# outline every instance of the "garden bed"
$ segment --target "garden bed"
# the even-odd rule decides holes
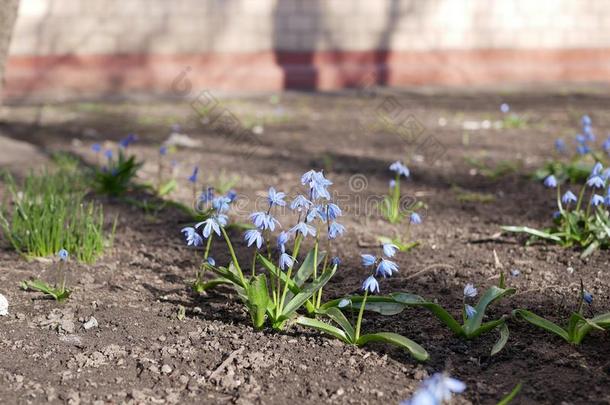
[[[357,293],[368,272],[360,265],[360,253],[370,250],[376,234],[391,236],[397,227],[386,222],[367,202],[387,192],[388,164],[417,150],[412,142],[376,117],[381,102],[391,95],[423,126],[423,137],[435,136],[446,152],[437,159],[420,151],[408,162],[412,175],[402,192],[428,204],[422,225],[412,227],[412,237],[422,242],[416,249],[395,256],[401,270],[391,278],[380,281],[381,292],[408,291],[439,302],[456,317],[460,316],[463,285],[473,283],[481,290],[498,283],[501,270],[517,294],[489,307],[490,319],[523,307],[562,324],[577,304],[581,279],[594,298],[591,308],[597,313],[610,311],[610,283],[607,250],[580,260],[579,252],[541,243],[524,247],[524,239],[511,234],[498,235],[501,225],[546,226],[553,211],[553,194],[528,177],[548,156],[557,135],[570,135],[582,114],[590,113],[599,129],[610,128],[609,97],[573,88],[566,95],[540,91],[494,93],[428,92],[347,93],[330,95],[286,94],[280,101],[267,97],[225,100],[224,105],[247,127],[257,126],[257,146],[227,138],[226,132],[202,122],[187,103],[64,104],[47,106],[44,110],[26,106],[3,107],[1,134],[31,143],[43,151],[67,150],[94,164],[89,145],[136,131],[140,138],[132,150],[146,161],[139,180],[155,181],[158,145],[167,138],[170,123],[181,123],[183,132],[202,144],[178,149],[174,155],[180,187],[171,197],[188,204],[191,192],[186,180],[193,166],[199,164],[202,180],[223,170],[241,177],[236,189],[245,205],[235,213],[243,222],[270,185],[292,195],[302,173],[312,168],[324,169],[344,209],[346,233],[335,245],[342,264],[324,291],[326,299]],[[489,353],[497,338],[497,331],[467,342],[456,337],[424,309],[410,308],[395,316],[367,315],[362,329],[397,332],[420,343],[431,354],[428,362],[419,363],[402,350],[381,344],[355,348],[296,325],[283,332],[253,330],[247,311],[230,288],[220,287],[203,296],[193,294],[188,287],[201,260],[201,252],[186,247],[179,229],[193,223],[178,209],[166,208],[154,214],[113,198],[99,198],[108,216],[118,215],[114,245],[92,266],[70,262],[72,297],[62,304],[19,289],[20,282],[33,276],[51,278],[52,264],[45,260],[25,261],[3,239],[0,254],[0,292],[10,300],[10,317],[0,318],[0,396],[3,402],[134,403],[179,402],[285,404],[290,402],[321,403],[396,403],[409,397],[420,381],[432,373],[446,369],[469,387],[457,400],[493,405],[522,381],[524,387],[515,403],[610,403],[610,335],[594,332],[578,347],[523,322],[509,321],[510,337],[504,350],[492,357]],[[498,105],[507,101],[524,122],[505,129],[494,128],[494,122],[504,119]],[[230,257],[220,242],[211,248],[216,262],[229,263]],[[238,241],[237,255],[246,262],[252,256]],[[93,316],[99,325],[85,331],[83,324]],[[509,162],[502,173],[492,172],[503,161]],[[229,236],[241,242],[241,233],[234,230]],[[15,174],[23,175],[29,168],[20,166]],[[180,307],[185,307],[185,318],[179,317]]]

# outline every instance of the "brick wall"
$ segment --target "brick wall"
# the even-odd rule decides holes
[[[280,89],[287,86],[329,88],[357,85],[359,79],[368,74],[381,78],[380,84],[409,84],[428,83],[462,84],[476,82],[547,80],[610,80],[610,0],[311,0],[21,0],[20,11],[10,53],[7,89],[8,95],[18,95],[26,87],[31,94],[49,88],[52,92],[62,90],[121,91],[143,86],[162,91],[183,66],[188,65],[214,79],[197,78],[201,85],[213,85],[222,88]],[[522,64],[526,69],[510,71],[504,64]],[[138,80],[120,75],[121,68],[128,74],[145,75]],[[255,83],[243,84],[244,75],[258,79]],[[100,64],[105,64],[113,76],[108,78]],[[67,83],[56,72],[73,76]],[[86,73],[101,80],[87,80]],[[239,64],[250,63],[250,71]]]

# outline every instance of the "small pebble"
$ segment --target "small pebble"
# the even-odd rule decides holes
[[[172,368],[167,364],[164,364],[162,367],[161,371],[166,374],[168,374],[172,372]]]

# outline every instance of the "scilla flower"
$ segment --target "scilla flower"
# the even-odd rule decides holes
[[[237,192],[234,190],[229,190],[226,195],[226,198],[228,198],[230,203],[234,202],[237,198]]]
[[[112,160],[113,156],[113,151],[109,149],[107,149],[104,153],[105,157],[109,160]]]
[[[168,150],[167,146],[163,145],[159,148],[159,154],[162,156],[166,156],[168,152]]]
[[[230,209],[230,205],[231,201],[228,197],[224,196],[219,196],[221,197],[217,197],[212,200],[212,206],[218,213],[222,213],[226,212]]]
[[[371,293],[379,292],[379,286],[378,282],[375,278],[375,277],[371,275],[366,279],[364,281],[361,288],[363,291],[367,291]]]
[[[340,300],[340,301],[337,305],[338,308],[343,308],[347,307],[347,306],[352,304],[352,302],[350,299],[344,298]]]
[[[467,304],[465,306],[465,312],[468,319],[470,319],[476,315],[477,313],[476,309],[473,307]]]
[[[337,205],[333,203],[329,203],[326,207],[326,211],[327,215],[330,220],[334,220],[338,217],[342,215],[342,211]]]
[[[544,185],[545,186],[549,188],[553,188],[557,187],[557,181],[554,175],[548,175],[550,176],[546,177],[543,183]]]
[[[194,227],[186,227],[181,230],[182,234],[183,233],[186,240],[187,246],[200,246],[203,244],[203,240]]]
[[[100,144],[98,143],[96,143],[92,145],[91,148],[92,151],[97,154],[100,153],[102,148]]]
[[[601,175],[600,174],[603,169],[603,165],[599,162],[596,162],[593,168],[592,167],[591,176]]]
[[[605,183],[602,177],[598,175],[594,175],[588,179],[586,183],[589,187],[596,188],[604,188],[605,184]]]
[[[206,261],[207,261],[207,263],[211,266],[215,266],[216,262],[215,264],[215,259],[212,257],[208,257]]]
[[[315,238],[316,234],[316,229],[313,227],[303,222],[299,222],[299,223],[292,227],[289,231],[289,232],[295,234],[300,232],[303,237],[307,237],[308,234]]]
[[[192,183],[196,183],[197,181],[198,173],[199,169],[198,166],[195,166],[192,173],[188,178],[188,181]]]
[[[587,154],[591,152],[591,150],[589,146],[585,144],[578,144],[577,146],[577,150],[578,154],[583,155]]]
[[[583,127],[586,126],[590,126],[592,125],[592,121],[590,117],[587,115],[583,115],[581,119],[581,124]]]
[[[593,298],[592,294],[586,291],[583,291],[583,299],[588,305],[592,304]]]
[[[502,103],[500,106],[500,110],[501,112],[506,114],[507,113],[510,111],[510,106],[506,103]]]
[[[341,259],[338,257],[336,256],[331,259],[331,264],[334,266],[339,266],[341,263]]]
[[[394,262],[386,259],[382,259],[379,263],[376,270],[376,275],[379,276],[383,276],[384,278],[392,276],[393,272],[398,272],[398,265]]]
[[[410,176],[410,172],[408,168],[401,162],[400,161],[396,161],[389,166],[389,170],[394,172],[405,177],[409,177]]]
[[[464,297],[473,298],[477,296],[478,292],[477,290],[472,283],[469,283],[465,285],[463,293],[464,295]]]
[[[604,203],[604,197],[601,196],[597,194],[594,194],[591,199],[591,206],[597,206]]]
[[[395,255],[398,248],[399,247],[394,244],[390,243],[386,243],[382,245],[384,255],[388,257],[392,257]]]
[[[285,193],[276,191],[273,187],[270,187],[268,191],[268,201],[270,206],[276,205],[279,206],[285,206],[286,202],[284,201],[285,195]]]
[[[389,180],[389,187],[390,189],[394,189],[395,185],[396,187],[396,181],[394,179],[390,179],[392,180]]]
[[[572,203],[577,201],[577,199],[576,195],[569,190],[562,196],[562,199],[561,199],[564,204],[567,204]]]
[[[602,148],[606,153],[610,153],[610,138],[609,136],[602,144]]]
[[[288,241],[289,239],[289,235],[287,232],[283,231],[278,235],[277,240],[277,247],[282,253],[285,252],[285,245]]]
[[[424,381],[409,400],[403,401],[398,405],[438,405],[450,401],[453,393],[461,393],[466,389],[466,385],[462,382],[443,373],[436,373]]]
[[[257,248],[260,249],[263,243],[263,238],[261,232],[257,229],[251,229],[253,230],[249,230],[244,233],[244,239],[246,242],[249,248],[252,244],[256,244]]]
[[[565,153],[566,151],[566,144],[564,140],[562,139],[556,139],[555,142],[555,149],[560,153]]]
[[[137,135],[133,134],[129,134],[129,135],[121,140],[120,139],[119,146],[124,149],[128,147],[129,145],[137,140]]]
[[[422,222],[422,220],[419,214],[415,212],[414,212],[410,214],[410,223],[416,225],[421,224]]]
[[[258,228],[262,230],[270,230],[274,232],[276,225],[280,225],[279,221],[272,216],[272,215],[265,212],[259,211],[261,212],[256,212],[250,215],[250,219],[252,220],[254,225]]]
[[[328,231],[328,238],[331,239],[335,239],[343,234],[345,230],[344,226],[335,221],[333,221],[332,223],[331,221]]]
[[[371,266],[375,264],[377,259],[376,257],[370,254],[361,254],[362,261],[362,265],[367,266]]]
[[[307,198],[302,195],[297,195],[291,203],[290,205],[290,209],[295,210],[300,212],[304,209],[308,209],[312,204]]]
[[[58,253],[58,258],[59,256],[60,260],[66,262],[69,256],[69,255],[68,251],[65,249],[61,249]]]
[[[293,266],[294,262],[293,258],[285,252],[280,255],[279,262],[279,266],[281,270],[284,270]]]
[[[195,225],[195,228],[199,228],[201,225],[205,225],[202,232],[203,238],[207,239],[214,231],[218,236],[222,236],[221,235],[220,227],[223,226],[226,221],[223,217],[210,217],[204,221],[200,222]]]

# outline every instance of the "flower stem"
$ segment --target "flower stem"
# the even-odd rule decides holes
[[[365,306],[368,294],[368,290],[365,290],[363,299],[361,305],[356,323],[355,339],[354,343],[356,343],[358,340],[360,336],[361,325]]]
[[[289,268],[286,275],[286,280],[278,309],[278,317],[283,310],[284,304],[288,289],[288,285],[291,279],[293,268],[296,262],[296,259],[300,249],[301,239],[302,241],[302,235],[298,234],[295,240],[294,248],[293,253],[293,264]]]
[[[225,227],[220,227],[222,233],[226,242],[232,258],[233,263],[238,272],[240,279],[242,283],[242,287],[246,288],[246,282],[241,269],[231,242],[224,228]]]

